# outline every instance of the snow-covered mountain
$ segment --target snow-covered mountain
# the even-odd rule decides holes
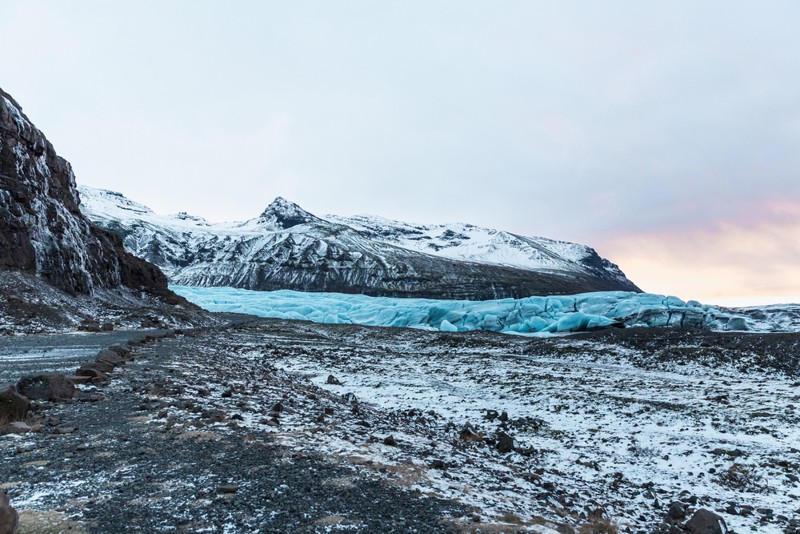
[[[330,291],[387,296],[409,296],[454,299],[479,299],[574,293],[605,290],[639,291],[618,268],[587,246],[537,237],[525,237],[466,224],[415,225],[369,216],[344,217],[336,216],[318,217],[279,196],[259,217],[241,222],[213,223],[185,213],[163,216],[119,193],[80,186],[81,209],[93,222],[122,237],[128,251],[161,267],[173,284],[197,286],[225,286],[259,290],[293,289],[303,291]]]

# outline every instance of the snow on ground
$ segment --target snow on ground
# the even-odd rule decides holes
[[[620,532],[652,533],[673,501],[682,500],[690,510],[705,508],[719,512],[736,532],[791,532],[790,522],[800,520],[800,412],[800,385],[796,368],[784,372],[776,360],[791,360],[798,345],[797,334],[756,334],[654,329],[616,330],[587,335],[531,338],[480,332],[446,333],[410,329],[328,325],[296,321],[257,320],[226,329],[200,329],[135,348],[136,361],[104,391],[109,400],[139,390],[146,400],[129,400],[131,407],[153,404],[134,419],[154,433],[176,436],[171,446],[180,448],[180,436],[227,436],[246,448],[237,427],[252,431],[251,441],[266,431],[288,449],[288,454],[317,453],[351,470],[350,478],[379,477],[394,484],[467,505],[485,525],[504,531],[549,532],[553,525],[584,526],[595,518],[607,518],[620,526]],[[16,487],[15,499],[41,507],[58,486]],[[513,449],[498,450],[503,433],[513,438]],[[243,476],[239,482],[243,489],[257,481]],[[773,360],[759,356],[780,346]],[[139,426],[131,430],[138,439],[144,434]]]
[[[486,330],[520,334],[541,332],[550,333],[588,330],[614,325],[663,327],[702,327],[718,330],[777,330],[787,322],[771,323],[767,314],[756,321],[717,307],[703,305],[695,301],[684,302],[676,297],[632,292],[599,292],[568,296],[536,297],[482,301],[465,301],[378,297],[333,293],[309,293],[283,290],[270,292],[218,287],[214,288],[181,286],[170,286],[173,291],[210,311],[243,313],[272,318],[306,320],[327,324],[357,324],[371,326],[410,327],[454,332],[459,331]]]
[[[800,467],[800,416],[794,407],[800,397],[797,379],[769,371],[742,372],[724,366],[713,369],[700,365],[666,365],[646,370],[632,365],[633,351],[613,345],[593,344],[568,339],[553,341],[558,352],[529,350],[524,354],[508,353],[501,347],[472,350],[462,347],[442,353],[442,346],[419,343],[377,349],[368,345],[368,336],[348,346],[315,342],[316,351],[294,350],[277,360],[276,365],[336,394],[349,395],[391,413],[408,413],[432,420],[440,432],[422,444],[417,435],[394,434],[398,442],[413,444],[429,459],[418,463],[422,468],[433,458],[443,459],[447,470],[424,470],[416,488],[471,504],[500,519],[506,513],[527,520],[549,509],[553,518],[599,508],[623,526],[655,525],[672,501],[684,500],[719,511],[735,531],[782,532],[781,527],[761,521],[765,517],[797,518],[800,513],[800,488],[790,477]],[[494,438],[501,429],[514,437],[518,452],[501,454],[480,440],[468,447],[456,435],[469,423],[477,436]],[[364,454],[381,463],[402,462],[403,453],[380,443],[364,446]],[[343,385],[327,384],[328,374],[333,374]],[[319,447],[337,449],[335,443],[322,442]]]

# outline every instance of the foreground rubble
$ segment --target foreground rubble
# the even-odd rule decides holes
[[[450,530],[484,532],[676,532],[719,516],[734,532],[796,532],[800,513],[798,404],[797,335],[718,334],[692,331],[623,331],[544,339],[529,339],[482,333],[453,334],[258,319],[228,328],[186,332],[132,347],[134,360],[115,370],[108,385],[78,384],[82,396],[102,393],[102,402],[34,402],[29,419],[40,431],[0,437],[0,481],[20,514],[23,527],[47,523],[78,531],[117,531],[123,527],[151,531],[296,531],[429,532]]]

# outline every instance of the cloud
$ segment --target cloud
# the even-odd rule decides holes
[[[749,205],[735,220],[718,221],[713,227],[649,232],[629,232],[605,241],[601,249],[621,266],[628,276],[645,290],[658,293],[673,294],[706,302],[743,303],[754,301],[800,301],[800,201],[777,199],[765,203]]]
[[[748,212],[777,198],[800,199],[800,39],[796,28],[800,7],[794,0],[777,0],[766,5],[730,0],[613,3],[508,1],[500,4],[467,0],[435,2],[237,2],[233,5],[187,0],[111,3],[98,0],[6,0],[0,3],[0,48],[15,51],[4,57],[2,82],[75,169],[79,183],[118,190],[163,212],[189,211],[213,220],[243,219],[258,214],[278,194],[316,213],[371,213],[414,222],[469,222],[519,233],[583,242],[601,249],[616,236],[637,238],[683,236],[682,261],[697,261],[693,247],[723,253],[736,249],[723,234],[727,231],[749,242],[769,243],[786,234]],[[745,254],[725,260],[752,262]]]

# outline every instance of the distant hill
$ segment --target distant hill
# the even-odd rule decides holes
[[[226,286],[258,290],[293,289],[303,291],[329,291],[384,296],[459,299],[483,299],[612,290],[640,291],[617,266],[599,256],[591,247],[538,237],[527,237],[466,224],[416,225],[369,216],[347,217],[333,216],[317,217],[284,198],[276,198],[259,217],[240,222],[214,224],[185,213],[162,216],[116,192],[80,187],[81,209],[95,223],[121,237],[128,251],[161,267],[174,284],[200,286]]]

